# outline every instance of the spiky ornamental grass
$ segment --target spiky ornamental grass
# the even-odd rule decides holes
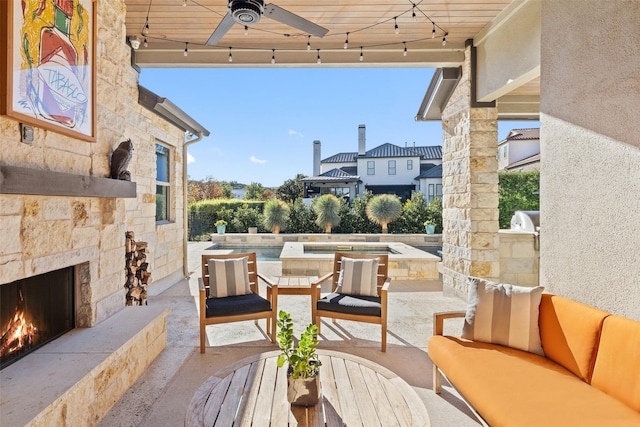
[[[398,196],[389,194],[383,194],[372,197],[367,205],[366,210],[367,215],[370,220],[379,224],[382,226],[382,233],[387,233],[388,231],[387,227],[389,223],[399,218],[402,213],[402,204]]]
[[[276,234],[285,229],[289,218],[290,208],[285,202],[277,199],[271,199],[265,203],[263,213],[264,217],[263,224],[266,228]]]
[[[320,227],[324,228],[326,233],[331,233],[331,229],[339,224],[341,219],[339,215],[340,209],[340,200],[335,196],[331,194],[325,194],[315,199],[313,206],[313,208],[317,216],[316,222]]]

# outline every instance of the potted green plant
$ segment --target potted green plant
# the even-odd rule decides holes
[[[224,234],[226,229],[227,221],[220,219],[213,224],[216,226],[218,234]]]
[[[278,315],[277,325],[279,329],[277,335],[278,343],[281,353],[277,360],[278,367],[283,367],[286,361],[287,365],[287,398],[291,405],[302,406],[312,406],[318,403],[320,396],[320,387],[319,370],[321,363],[316,352],[318,327],[310,323],[297,341],[294,335],[293,328],[293,321],[288,313],[281,310]]]
[[[435,228],[436,226],[435,221],[429,219],[424,222],[425,228],[427,234],[434,234],[435,232]]]

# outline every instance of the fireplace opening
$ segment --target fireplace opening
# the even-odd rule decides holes
[[[20,280],[0,286],[0,370],[40,347],[64,334],[75,327],[74,274],[75,270],[73,266]]]

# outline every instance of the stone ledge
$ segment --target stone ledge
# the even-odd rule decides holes
[[[0,373],[0,382],[2,386],[2,401],[0,405],[0,417],[3,425],[51,426],[56,425],[78,425],[87,426],[96,425],[112,406],[141,375],[167,344],[167,319],[170,309],[161,307],[144,306],[140,307],[127,307],[103,322],[91,328],[73,330],[49,344],[4,369]]]

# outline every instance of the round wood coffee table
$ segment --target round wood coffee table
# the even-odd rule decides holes
[[[429,418],[423,403],[412,388],[393,372],[371,361],[344,353],[326,350],[318,350],[321,362],[321,403],[310,408],[290,406],[286,399],[286,367],[277,368],[278,351],[263,353],[243,359],[206,380],[194,395],[189,405],[185,420],[185,426],[336,426],[429,426]]]

